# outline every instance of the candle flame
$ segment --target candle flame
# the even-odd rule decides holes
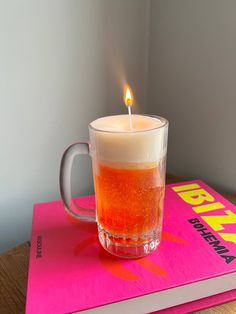
[[[133,99],[134,101],[133,97],[133,94],[130,87],[126,87],[125,91],[124,100],[126,106],[130,106],[130,108],[133,104]]]

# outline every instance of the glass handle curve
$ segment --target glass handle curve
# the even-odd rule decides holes
[[[74,217],[80,220],[85,221],[95,222],[96,220],[95,208],[83,208],[77,205],[73,199],[71,193],[71,175],[72,167],[75,156],[80,155],[89,155],[89,143],[85,142],[80,142],[71,145],[67,148],[62,157],[60,168],[60,176],[59,180],[60,186],[60,192],[63,203],[66,211]]]

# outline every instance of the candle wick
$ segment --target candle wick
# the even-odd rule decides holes
[[[131,132],[133,130],[132,121],[131,107],[132,106],[128,106],[129,121],[129,123]]]

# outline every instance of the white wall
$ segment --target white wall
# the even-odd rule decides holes
[[[168,171],[188,178],[201,178],[216,187],[234,193],[236,189],[236,58],[236,1],[226,0],[177,0],[151,0],[150,48],[149,69],[149,98],[150,110],[154,113],[166,116],[170,121],[170,129],[168,159]]]
[[[146,111],[145,102],[147,79],[147,42],[149,1],[139,0],[118,1],[114,0],[78,0],[24,1],[11,0],[0,2],[0,141],[1,145],[0,170],[0,252],[30,238],[32,207],[33,203],[59,199],[58,186],[58,173],[61,154],[68,144],[88,138],[87,124],[95,118],[112,113],[124,112],[122,101],[122,83],[126,80],[134,86],[139,105],[136,110]],[[91,193],[93,188],[89,158],[84,158],[79,166],[75,166],[74,193],[81,195]]]

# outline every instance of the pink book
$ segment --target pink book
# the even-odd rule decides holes
[[[49,203],[35,204],[34,209],[27,294],[26,313],[30,314],[39,313],[70,313],[74,312],[89,313],[147,313],[156,312],[160,314],[186,313],[231,300],[236,298],[236,255],[236,207],[200,180],[167,185],[166,190],[163,231],[161,244],[155,252],[144,258],[132,260],[120,259],[109,254],[101,247],[98,241],[96,224],[80,222],[69,216],[63,208],[61,201],[57,201]],[[77,199],[81,206],[90,208],[95,206],[94,196],[88,196]]]

